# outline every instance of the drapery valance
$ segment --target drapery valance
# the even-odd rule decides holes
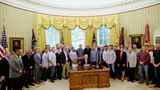
[[[71,45],[72,40],[71,37],[71,30],[72,30],[77,26],[78,26],[82,29],[85,30],[85,42],[91,46],[92,42],[92,36],[93,32],[97,33],[96,32],[103,24],[111,30],[111,44],[114,44],[119,42],[119,24],[118,15],[103,16],[91,17],[70,17],[56,16],[52,16],[40,14],[36,14],[35,17],[35,29],[36,37],[38,40],[38,45],[40,48],[44,48],[46,43],[45,40],[45,33],[44,31],[51,26],[54,26],[56,29],[61,31],[63,35],[64,39],[65,46],[66,45]]]

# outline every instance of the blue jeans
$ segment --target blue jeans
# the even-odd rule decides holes
[[[117,77],[115,75],[115,68],[114,64],[108,64],[108,68],[110,69],[110,76],[113,78]]]
[[[115,69],[114,64],[108,64],[108,68],[114,73],[115,73]]]
[[[139,69],[140,79],[141,82],[145,82],[148,83],[149,81],[148,66],[149,68],[148,64],[146,65],[139,65]],[[145,81],[144,79],[145,76]],[[144,74],[145,74],[145,75],[144,76]]]
[[[50,80],[53,81],[55,77],[55,72],[56,72],[55,68],[57,68],[55,66],[51,66],[49,67],[50,71]]]

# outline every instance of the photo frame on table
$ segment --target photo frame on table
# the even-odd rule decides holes
[[[15,51],[15,49],[19,48],[23,50],[24,52],[24,38],[18,37],[10,37],[9,40],[10,42],[9,47],[10,45],[10,50],[11,52]]]

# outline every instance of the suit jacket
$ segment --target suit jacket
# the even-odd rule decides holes
[[[116,59],[115,64],[117,65],[120,58],[119,59],[120,55],[120,52],[122,51],[118,50],[114,50],[116,54]]]
[[[9,63],[7,59],[6,58],[2,58],[0,61],[0,77],[2,76],[6,76],[4,77],[9,78]]]
[[[84,50],[84,54],[87,54],[90,59],[91,48],[85,48]]]
[[[126,52],[123,51],[122,54],[122,60],[120,60],[120,54],[119,52],[119,57],[117,57],[118,59],[117,63],[121,65],[125,64],[126,66],[127,62],[127,56]]]
[[[10,56],[9,60],[9,64],[10,68],[9,67],[10,71],[10,78],[17,78],[21,76],[20,71],[21,70],[23,70],[23,65],[22,58],[17,56],[18,55],[13,54],[15,55]]]
[[[60,54],[56,53],[56,63],[61,65],[62,64],[61,53]]]
[[[64,51],[62,51],[61,54],[62,64],[65,64],[66,62],[66,57]],[[70,62],[71,65],[71,60],[69,56],[69,52],[68,54],[67,52],[68,62]]]
[[[38,55],[37,53],[35,54],[34,55],[35,68],[40,68],[40,64],[42,64],[42,61],[41,54]]]
[[[23,59],[24,70],[26,71],[30,70],[30,66],[34,67],[34,59],[32,55],[28,55],[26,54],[22,57]]]

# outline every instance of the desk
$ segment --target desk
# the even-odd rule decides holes
[[[70,90],[80,90],[86,88],[97,88],[108,87],[110,86],[109,77],[109,69],[105,67],[101,68],[103,69],[92,68],[88,67],[90,68],[86,68],[80,67],[81,68],[77,68],[77,70],[70,69],[69,72],[69,80]]]

